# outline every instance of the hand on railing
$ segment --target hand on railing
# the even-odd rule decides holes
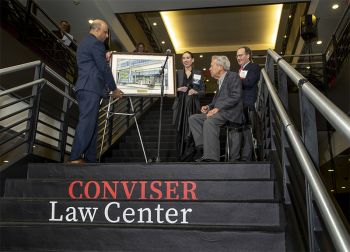
[[[121,90],[117,88],[117,89],[111,92],[110,95],[111,97],[116,98],[122,98],[123,94],[124,94]]]

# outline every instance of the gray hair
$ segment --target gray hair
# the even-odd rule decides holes
[[[229,71],[230,69],[230,62],[228,58],[226,57],[228,56],[222,56],[214,55],[213,57],[212,55],[212,60],[216,60],[216,64],[220,66],[224,66],[223,67],[225,71]]]

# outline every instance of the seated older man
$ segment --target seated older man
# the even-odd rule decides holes
[[[242,92],[242,84],[240,78],[237,73],[229,71],[230,67],[230,62],[226,56],[212,56],[210,71],[212,77],[218,80],[218,88],[212,102],[208,105],[202,106],[201,110],[202,114],[198,114],[192,115],[189,119],[189,124],[195,143],[197,151],[200,152],[203,150],[203,156],[195,161],[199,162],[220,161],[220,142],[219,137],[220,131],[220,127],[229,121],[230,122],[238,124],[242,124],[243,115]],[[237,144],[238,153],[239,152],[240,140]]]

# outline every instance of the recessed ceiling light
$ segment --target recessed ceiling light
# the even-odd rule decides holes
[[[165,41],[161,41],[162,44],[165,44]]]
[[[289,18],[293,17],[291,16],[293,15],[289,15]]]
[[[157,23],[155,22],[153,22],[153,26],[157,26]]]
[[[333,188],[332,190],[331,188],[331,192],[334,192]]]
[[[206,78],[206,82],[209,82],[211,80],[207,79]],[[216,92],[216,91],[215,90],[215,92]]]
[[[201,55],[199,55],[200,58],[204,58],[203,57],[202,53]]]
[[[283,54],[282,50],[280,53],[281,54]]]
[[[344,186],[340,187],[343,189],[346,189],[346,187]]]
[[[6,163],[10,162],[7,160],[2,161],[5,163]]]
[[[91,24],[93,23],[93,19],[91,19],[88,21],[90,25]]]
[[[315,43],[319,45],[322,44],[322,41],[320,40]]]
[[[305,67],[308,69],[310,69],[310,66]]]
[[[334,9],[334,10],[339,8],[339,5],[338,4],[334,4],[333,6],[332,4],[332,9]]]
[[[284,38],[287,38],[287,35],[284,35]]]
[[[334,169],[328,169],[328,172],[334,172]]]
[[[206,68],[203,68],[203,71],[206,71]]]

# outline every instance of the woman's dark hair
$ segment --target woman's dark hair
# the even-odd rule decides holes
[[[186,53],[190,55],[192,59],[193,58],[194,58],[193,54],[189,51],[185,51],[182,55],[186,54]]]

